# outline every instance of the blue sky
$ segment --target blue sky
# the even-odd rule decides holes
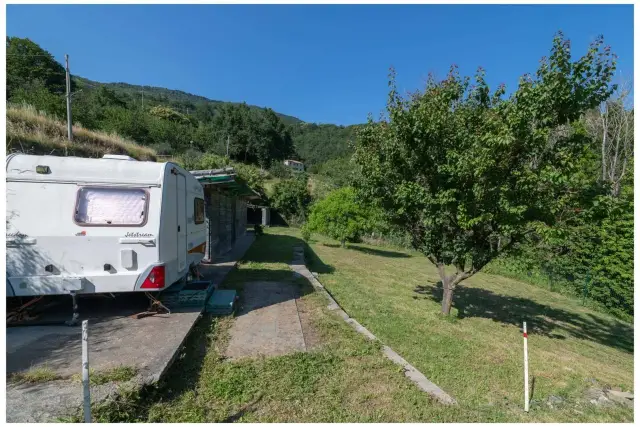
[[[430,71],[443,78],[451,64],[458,64],[463,74],[472,74],[479,65],[486,69],[488,81],[495,85],[504,82],[509,90],[515,88],[520,75],[536,70],[540,57],[548,54],[554,33],[560,29],[571,39],[574,55],[582,55],[591,41],[601,33],[619,56],[619,70],[631,78],[633,74],[633,5],[503,6],[499,5],[110,5],[7,5],[7,32],[9,36],[30,37],[62,62],[65,53],[69,53],[72,73],[101,82],[123,82],[178,89],[218,100],[242,102],[262,106],[312,122],[347,124],[364,122],[370,111],[376,116],[385,108],[388,70],[392,65],[397,69],[399,89],[414,90],[421,87]]]

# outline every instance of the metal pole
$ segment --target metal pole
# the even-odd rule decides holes
[[[82,324],[82,375],[83,389],[84,411],[84,423],[91,423],[91,406],[89,376],[89,367],[88,344],[88,321],[83,319]]]
[[[525,398],[524,407],[525,412],[529,412],[529,389],[528,382],[529,384],[528,377],[528,348],[527,337],[528,339],[527,333],[526,322],[523,322],[524,351],[524,394]]]
[[[72,127],[72,122],[71,99],[71,85],[69,65],[69,58],[68,54],[65,54],[66,72],[66,96],[67,116],[67,120],[68,140],[71,141],[73,140]]]

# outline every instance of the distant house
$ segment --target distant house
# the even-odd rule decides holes
[[[294,160],[285,160],[284,162],[285,166],[286,166],[292,169],[297,172],[303,172],[304,170],[304,164],[301,162]]]

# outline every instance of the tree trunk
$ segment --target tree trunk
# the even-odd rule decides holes
[[[449,277],[447,276],[444,268],[444,264],[438,263],[437,266],[439,274],[441,279],[443,291],[442,302],[442,314],[449,315],[450,313],[452,303],[453,291],[451,284],[453,276]]]
[[[441,312],[445,315],[449,315],[451,310],[453,294],[453,289],[450,289],[448,284],[445,289],[445,286],[443,282],[443,294]]]
[[[345,240],[342,240],[341,243],[341,247],[344,248],[346,247],[346,243]]]

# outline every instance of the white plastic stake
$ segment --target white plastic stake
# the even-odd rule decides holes
[[[524,351],[524,397],[525,395],[524,408],[525,412],[529,412],[529,387],[528,382],[529,384],[528,377],[529,377],[528,372],[528,350],[527,337],[528,339],[527,333],[526,322],[523,322]]]
[[[83,319],[82,324],[82,376],[83,388],[84,410],[84,423],[91,423],[91,402],[90,395],[89,372],[88,340],[88,321]]]

